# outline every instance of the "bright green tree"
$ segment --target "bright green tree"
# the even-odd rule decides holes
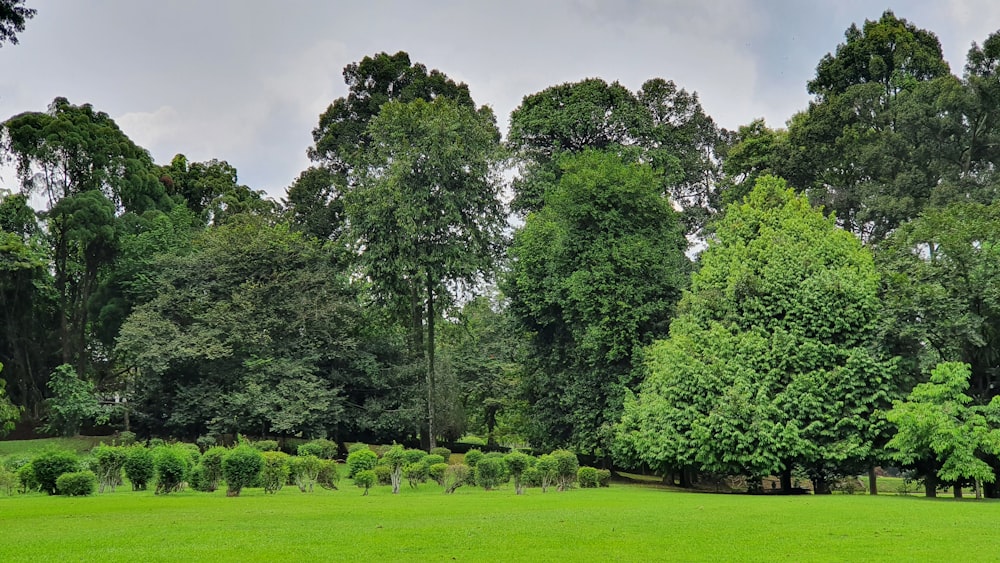
[[[78,376],[71,365],[63,364],[55,370],[47,384],[53,395],[48,402],[48,420],[45,427],[48,432],[56,433],[62,436],[76,436],[84,424],[91,421],[102,422],[106,418],[96,396],[92,382]]]
[[[878,278],[871,255],[852,234],[842,230],[779,179],[765,175],[741,205],[728,207],[680,305],[680,314],[671,324],[670,338],[656,343],[647,352],[649,374],[636,395],[629,395],[618,431],[617,456],[624,463],[644,462],[663,471],[705,471],[758,477],[780,473],[785,490],[791,487],[791,472],[797,465],[807,472],[818,492],[829,492],[830,479],[842,474],[856,474],[878,454],[875,442],[883,427],[877,410],[888,405],[894,369],[873,355],[874,321],[878,311]]]
[[[559,161],[563,171],[557,187],[547,190],[543,207],[528,216],[510,248],[511,265],[502,288],[509,301],[510,312],[531,338],[528,366],[522,380],[523,397],[528,401],[529,439],[540,447],[571,446],[582,452],[608,455],[612,437],[611,426],[620,416],[625,391],[641,381],[639,354],[641,347],[664,335],[688,276],[689,264],[684,254],[687,245],[678,215],[659,193],[659,180],[654,170],[609,153],[586,151],[578,155],[567,155]]]

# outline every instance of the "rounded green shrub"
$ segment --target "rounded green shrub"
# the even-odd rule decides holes
[[[264,465],[264,457],[260,451],[248,445],[241,445],[229,451],[222,461],[223,476],[227,484],[227,496],[238,496],[244,487],[249,487],[260,475]]]
[[[606,469],[598,469],[598,483],[600,487],[609,487],[610,483],[611,475],[611,471]]]
[[[202,492],[211,492],[215,489],[210,489],[206,477],[204,465],[200,463],[191,468],[188,475],[188,485],[194,490]]]
[[[523,494],[523,484],[522,479],[524,471],[528,469],[531,465],[532,458],[526,454],[516,451],[508,453],[504,456],[504,460],[508,469],[514,480],[516,494]]]
[[[336,458],[338,451],[338,447],[336,443],[327,439],[314,439],[309,442],[302,444],[296,449],[299,456],[311,455],[321,459],[332,459]]]
[[[392,481],[392,468],[388,465],[379,463],[373,469],[377,478],[377,483],[380,485],[390,485]]]
[[[115,442],[118,445],[127,447],[132,445],[136,443],[137,437],[135,433],[130,431],[123,431],[119,433],[117,438]]]
[[[450,494],[463,485],[469,483],[472,479],[473,472],[470,467],[464,464],[458,464],[454,465],[448,465],[445,471],[444,480],[445,493]]]
[[[323,461],[312,455],[300,455],[290,459],[290,465],[291,475],[295,483],[302,492],[312,492],[314,485],[318,479],[323,466]]]
[[[97,476],[91,471],[63,473],[56,479],[56,485],[58,494],[66,496],[87,496],[93,494],[97,486]]]
[[[427,482],[429,471],[428,465],[422,462],[417,462],[405,465],[402,470],[402,475],[408,482],[411,488],[416,488],[418,484]]]
[[[205,492],[212,492],[217,490],[219,482],[223,479],[222,468],[222,463],[229,450],[221,446],[213,446],[208,449],[202,454],[201,465],[204,470],[204,477],[205,481],[203,487]]]
[[[321,465],[316,480],[324,489],[333,490],[337,490],[337,485],[340,480],[340,474],[338,466],[336,462],[332,460],[321,460]]]
[[[99,492],[103,493],[108,487],[113,493],[116,487],[122,484],[122,473],[127,457],[127,448],[120,446],[107,446],[102,443],[91,450],[92,455],[96,461],[99,484]]]
[[[424,460],[428,455],[427,453],[422,450],[414,449],[406,449],[404,452],[405,460],[405,464],[417,463]]]
[[[579,468],[577,472],[577,480],[581,488],[594,488],[598,487],[599,481],[597,468],[585,466]]]
[[[132,485],[133,490],[145,490],[155,474],[154,457],[152,451],[140,444],[136,444],[129,447],[126,453],[126,460],[124,466],[125,475]]]
[[[442,456],[438,454],[428,454],[423,457],[421,461],[428,466],[440,463],[447,463],[447,459]]]
[[[364,443],[360,442],[356,442],[351,444],[348,448],[348,454],[361,450],[370,449],[368,445]]]
[[[288,461],[288,454],[278,451],[263,451],[264,464],[261,474],[261,480],[265,493],[275,493],[280,490],[290,475],[290,469]]]
[[[57,494],[56,480],[64,473],[78,472],[80,465],[77,456],[72,452],[61,450],[49,450],[38,455],[32,461],[35,477],[40,486],[41,490],[51,495]]]
[[[202,435],[197,438],[195,442],[200,448],[203,452],[214,446],[218,445],[218,441],[216,437],[212,435]]]
[[[364,495],[366,496],[370,488],[377,482],[378,478],[374,470],[361,470],[354,477],[354,483],[359,487],[364,489]]]
[[[153,451],[154,466],[157,484],[155,494],[167,494],[178,491],[186,480],[191,464],[190,455],[186,448],[174,446],[160,446]]]
[[[19,484],[19,490],[23,493],[38,491],[41,489],[41,485],[36,476],[35,473],[33,464],[30,462],[20,467],[15,473]]]
[[[437,463],[429,466],[428,471],[428,476],[440,485],[444,486],[444,479],[445,473],[449,466],[448,464],[444,463]]]
[[[521,477],[522,485],[528,487],[541,487],[542,481],[541,471],[535,466],[530,466],[524,470]]]
[[[558,479],[558,463],[555,457],[551,454],[544,454],[539,456],[535,464],[535,469],[538,470],[540,486],[543,492],[547,492],[549,486]]]
[[[445,447],[436,447],[430,449],[430,455],[438,455],[442,457],[445,463],[449,461],[452,453],[451,450]]]
[[[509,478],[507,466],[502,456],[490,456],[488,455],[481,458],[477,463],[475,473],[476,483],[481,486],[486,490],[490,490],[506,482]]]
[[[559,491],[564,491],[571,488],[576,479],[579,463],[576,454],[567,450],[557,450],[552,452],[551,456],[554,458],[556,467],[556,475]]]
[[[475,468],[477,466],[478,462],[484,455],[482,451],[477,449],[471,449],[465,453],[465,464],[471,468]]]
[[[359,471],[370,470],[374,469],[378,462],[378,458],[377,454],[366,446],[362,449],[358,449],[351,452],[348,456],[346,461],[348,468],[348,477],[353,478]]]
[[[279,450],[279,445],[278,441],[274,440],[259,440],[252,444],[255,448],[262,452],[271,452]]]
[[[13,495],[18,485],[18,479],[15,473],[0,464],[0,492],[8,496]]]
[[[178,443],[172,446],[187,454],[189,469],[201,461],[201,449],[197,444],[189,443],[185,443]]]

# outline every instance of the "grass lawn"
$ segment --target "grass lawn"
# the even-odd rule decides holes
[[[87,452],[102,441],[109,444],[113,441],[111,437],[80,436],[73,438],[52,438],[25,440],[8,440],[0,441],[0,457],[11,454],[27,454],[41,451],[48,448],[58,448],[73,451],[79,454]]]
[[[239,498],[189,491],[163,496],[125,490],[86,498],[49,497],[38,494],[0,498],[0,561],[151,561],[400,560],[649,561],[653,560],[800,561],[892,561],[995,560],[1000,542],[1000,502],[889,496],[755,496],[685,493],[634,485],[544,494],[535,488],[518,497],[509,487],[489,492],[464,487],[448,497],[433,483],[392,496],[388,487],[376,487],[366,498],[347,481],[338,492],[321,490],[308,495],[288,487],[272,496],[252,488]]]

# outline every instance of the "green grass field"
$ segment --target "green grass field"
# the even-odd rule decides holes
[[[913,497],[844,495],[783,497],[685,493],[635,485],[544,494],[534,488],[519,497],[509,488],[492,491],[464,488],[447,497],[434,483],[393,496],[388,487],[375,488],[367,498],[346,481],[340,490],[304,494],[288,486],[273,497],[253,488],[239,498],[189,491],[163,496],[119,489],[117,493],[81,498],[49,497],[40,494],[0,498],[0,561],[153,561],[398,560],[649,561],[653,560],[714,561],[979,561],[996,560],[1000,536],[1000,502],[931,500]]]

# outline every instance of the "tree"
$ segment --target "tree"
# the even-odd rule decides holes
[[[566,155],[559,160],[562,172],[557,187],[546,191],[543,207],[527,216],[524,226],[517,232],[509,254],[511,261],[502,289],[509,300],[510,311],[531,338],[528,367],[522,381],[524,398],[529,402],[530,442],[539,447],[571,446],[582,452],[607,455],[611,444],[611,426],[620,416],[625,390],[634,387],[641,378],[639,349],[664,334],[689,271],[683,227],[669,202],[659,195],[659,182],[654,170],[608,153],[586,151],[578,155]]]
[[[0,0],[0,48],[5,41],[14,44],[18,44],[18,39],[17,34],[24,31],[26,21],[34,17],[37,11],[34,9],[23,7],[24,0]]]
[[[266,215],[276,210],[274,202],[264,198],[264,191],[254,191],[238,182],[237,169],[227,162],[214,159],[204,162],[191,162],[182,154],[177,154],[172,160],[169,166],[160,167],[160,180],[167,194],[181,198],[190,210],[200,217],[205,225],[224,223],[228,218],[243,213],[253,213]]]
[[[491,270],[499,252],[505,220],[499,199],[500,181],[498,171],[500,156],[499,137],[492,112],[485,107],[475,111],[442,97],[428,103],[421,99],[408,103],[394,102],[385,104],[366,130],[372,142],[360,153],[352,190],[345,194],[345,208],[362,271],[372,282],[375,294],[383,303],[405,303],[410,321],[412,350],[425,350],[428,421],[427,435],[432,448],[436,445],[434,404],[435,398],[435,323],[450,300],[458,283],[472,285]]]
[[[14,427],[20,418],[22,409],[12,404],[6,394],[5,389],[6,383],[4,379],[0,379],[0,438],[7,435]],[[0,371],[4,365],[0,364]]]
[[[780,473],[784,490],[791,488],[791,471],[797,464],[808,473],[817,492],[829,492],[829,481],[838,474],[856,474],[878,454],[874,444],[884,425],[877,413],[889,404],[894,368],[873,353],[874,323],[878,310],[878,279],[872,257],[854,236],[842,230],[779,179],[765,175],[742,204],[727,209],[681,303],[678,316],[671,324],[669,339],[658,341],[646,351],[649,373],[636,395],[628,395],[617,433],[616,454],[621,463],[645,463],[660,471],[707,472],[747,475],[753,479]]]
[[[957,362],[945,362],[937,365],[933,371],[929,382],[917,385],[905,401],[896,401],[886,417],[897,427],[897,432],[887,445],[896,451],[894,456],[897,461],[915,468],[924,478],[927,497],[936,496],[937,481],[955,483],[957,494],[963,481],[970,480],[974,481],[978,498],[981,492],[980,482],[994,483],[996,479],[996,471],[981,457],[1000,454],[1000,429],[996,425],[1000,411],[1000,398],[978,407],[966,392],[969,387],[970,365]]]
[[[46,430],[64,436],[77,436],[83,424],[91,420],[102,420],[102,411],[94,391],[93,385],[90,381],[80,378],[70,365],[65,364],[58,367],[49,380],[48,386],[52,393],[52,397],[48,401],[49,412]]]

